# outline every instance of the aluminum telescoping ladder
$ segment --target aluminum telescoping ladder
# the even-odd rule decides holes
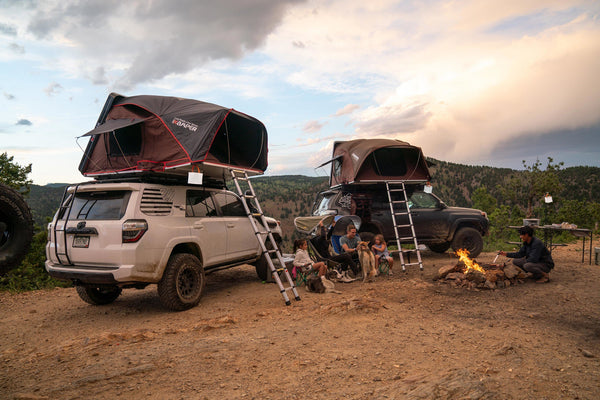
[[[419,265],[420,270],[423,271],[423,264],[413,222],[410,208],[408,202],[408,197],[405,185],[402,181],[400,182],[386,182],[386,187],[394,229],[396,240],[398,246],[399,254],[403,272],[406,272],[406,266],[415,265]],[[404,252],[415,252],[417,256],[418,262],[410,262],[410,256],[408,257],[409,263],[404,262]],[[399,229],[410,228],[411,236],[401,237]],[[395,218],[399,216],[407,216],[408,224],[399,224]],[[414,245],[415,249],[402,249],[402,243],[408,241]],[[392,193],[402,193],[403,200],[394,200]],[[404,206],[399,210],[397,209],[397,205]]]
[[[283,259],[281,252],[266,220],[246,171],[230,169],[230,172],[238,193],[242,199],[244,207],[262,251],[262,256],[266,259],[272,275],[277,284],[284,299],[286,305],[290,305],[290,300],[287,294],[288,289],[292,291],[296,301],[300,300],[296,287]],[[245,181],[249,189],[246,193],[243,192],[239,181]],[[275,267],[271,254],[275,254],[279,262],[280,269]],[[288,285],[286,288],[281,279],[281,275],[285,276]],[[251,207],[247,204],[250,200],[257,212],[252,212]],[[261,226],[257,224],[256,218],[260,218]]]

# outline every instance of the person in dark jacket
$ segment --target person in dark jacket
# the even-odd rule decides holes
[[[513,258],[513,264],[532,274],[537,283],[545,283],[549,282],[549,272],[555,266],[550,252],[539,238],[533,236],[533,229],[529,226],[520,227],[518,231],[523,244],[518,252],[511,252],[499,251],[498,254],[511,258]]]

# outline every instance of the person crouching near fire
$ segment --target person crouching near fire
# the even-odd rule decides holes
[[[513,264],[532,274],[537,283],[545,283],[550,282],[549,273],[554,266],[554,263],[550,252],[539,238],[533,236],[534,230],[529,226],[523,226],[517,230],[523,243],[518,252],[511,252],[499,251],[498,254],[511,258],[513,258]]]

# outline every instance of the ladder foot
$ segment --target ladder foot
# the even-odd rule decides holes
[[[286,307],[287,306],[291,305],[291,301],[289,300],[288,299],[285,303]]]
[[[296,297],[295,298],[296,301],[300,301],[302,299],[298,296]]]

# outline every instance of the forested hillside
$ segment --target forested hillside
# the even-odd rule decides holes
[[[480,166],[471,166],[430,159],[435,165],[431,167],[433,192],[450,206],[480,207],[489,213],[504,214],[497,224],[506,225],[510,220],[517,221],[525,216],[527,204],[525,187],[528,183],[528,171]],[[594,228],[600,218],[600,204],[598,198],[600,191],[600,167],[571,167],[557,170],[560,191],[551,194],[554,200],[550,207],[544,204],[541,195],[534,199],[533,212],[555,222],[571,222],[587,228]],[[286,245],[285,250],[289,251],[294,234],[293,219],[298,216],[305,216],[310,214],[315,195],[327,187],[327,177],[310,177],[298,175],[266,176],[252,178],[253,185],[265,213],[281,221]],[[53,184],[44,186],[32,185],[28,200],[36,222],[40,227],[44,227],[57,208],[64,190],[64,184]]]

